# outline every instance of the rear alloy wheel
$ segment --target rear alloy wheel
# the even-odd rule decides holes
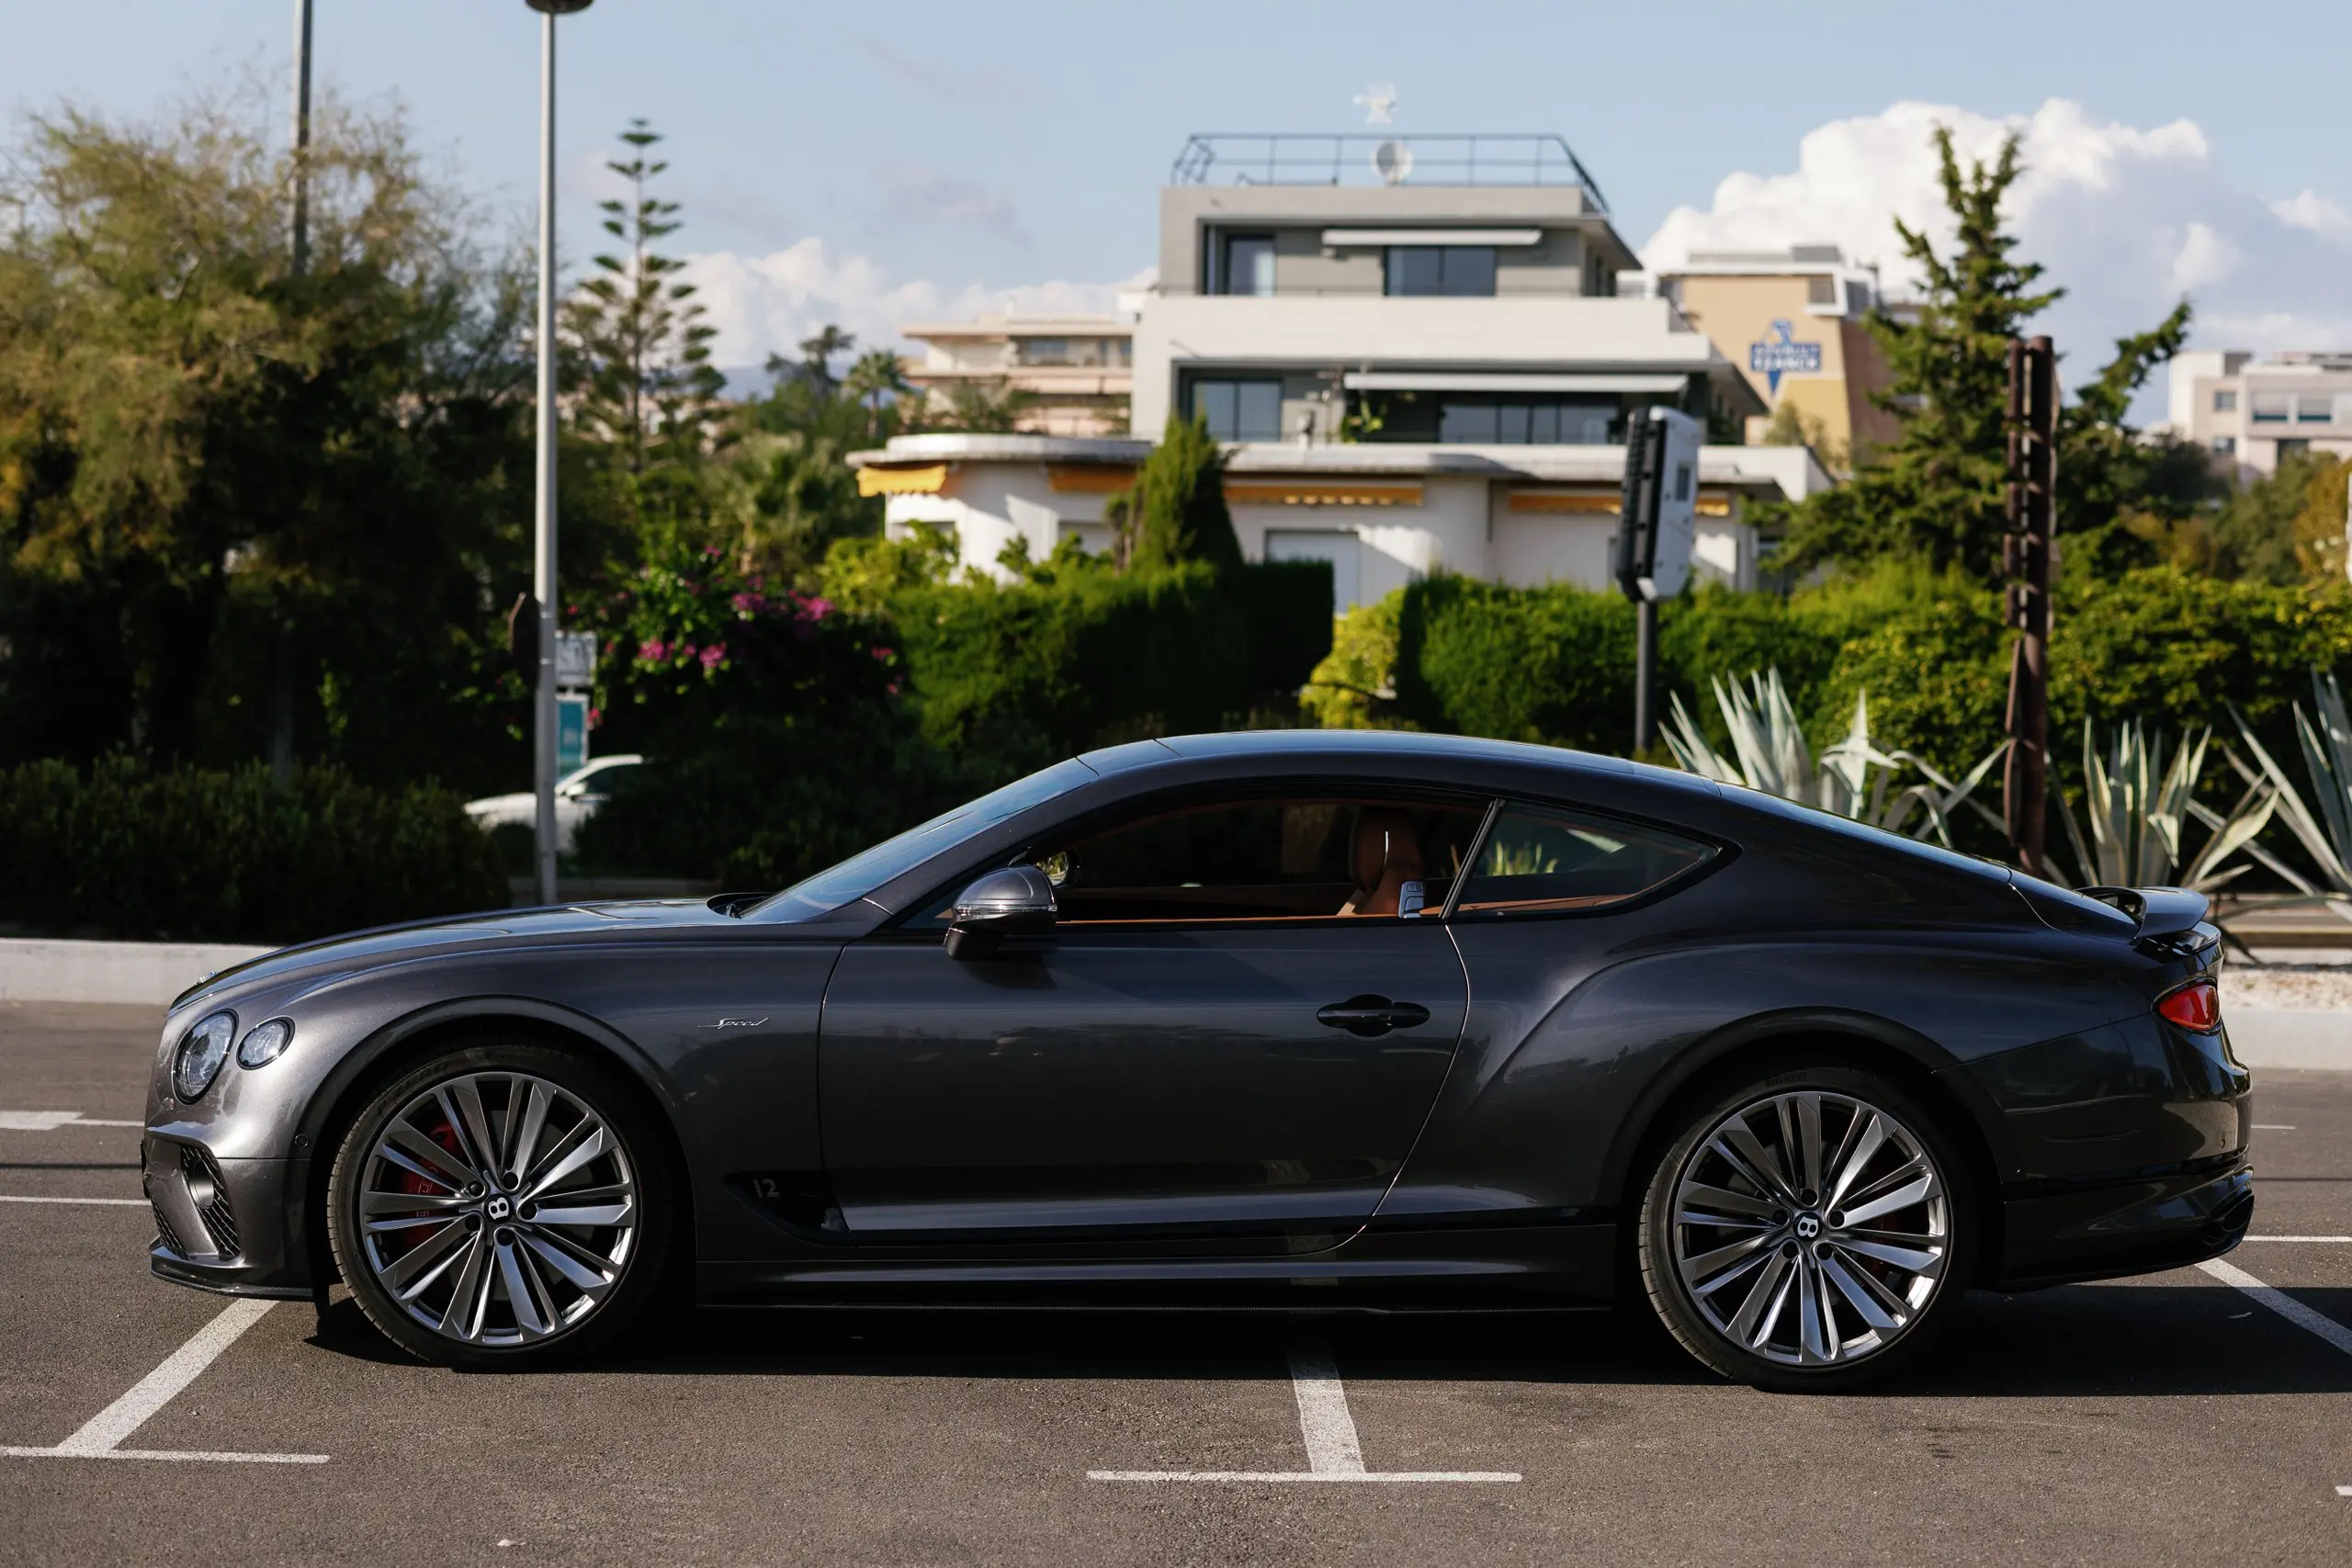
[[[1973,1225],[1957,1157],[1934,1119],[1897,1086],[1852,1070],[1826,1067],[1781,1074],[1723,1097],[1696,1114],[1653,1174],[1644,1203],[1640,1238],[1643,1275],[1652,1303],[1674,1337],[1708,1366],[1740,1380],[1781,1390],[1830,1390],[1884,1374],[1917,1354],[1965,1282]]]
[[[339,1152],[331,1182],[330,1231],[341,1273],[371,1322],[398,1343],[430,1362],[473,1368],[523,1364],[602,1344],[640,1310],[660,1272],[668,1235],[667,1186],[655,1143],[633,1096],[600,1066],[566,1054],[536,1046],[492,1046],[445,1055],[387,1087],[357,1118]]]

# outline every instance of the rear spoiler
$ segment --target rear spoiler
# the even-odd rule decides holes
[[[2211,908],[2210,899],[2203,894],[2178,887],[2153,887],[2088,886],[2075,890],[2083,896],[2108,904],[2134,919],[2136,926],[2135,940],[2159,939],[2190,931],[2206,919]]]

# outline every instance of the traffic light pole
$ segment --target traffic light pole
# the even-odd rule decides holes
[[[2046,876],[2046,808],[2048,790],[2048,651],[2052,620],[2051,587],[2053,553],[2057,404],[2054,351],[2050,337],[2040,336],[2008,344],[2007,476],[2003,547],[2006,619],[2015,635],[2006,720],[2009,747],[2004,775],[2005,821],[2014,863],[2032,875]]]
[[[1636,601],[1637,620],[1634,726],[1634,750],[1636,757],[1648,750],[1655,741],[1657,726],[1656,701],[1658,606],[1655,600],[1645,598]]]

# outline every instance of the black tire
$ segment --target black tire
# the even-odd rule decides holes
[[[1786,1059],[1724,1078],[1690,1100],[1643,1188],[1635,1242],[1643,1290],[1660,1324],[1695,1359],[1725,1377],[1779,1392],[1842,1392],[1885,1378],[1917,1361],[1951,1319],[1974,1269],[1981,1218],[1964,1149],[1942,1115],[1898,1077],[1831,1062]],[[1811,1100],[1819,1189],[1806,1187],[1803,1101]],[[1736,1114],[1771,1168],[1758,1174],[1730,1121]],[[1839,1184],[1840,1164],[1870,1145],[1872,1113],[1884,1140]],[[1869,1211],[1920,1189],[1921,1175],[1905,1173],[1922,1159],[1928,1184],[1918,1202],[1875,1213]],[[1888,1259],[1923,1260],[1915,1269]]]
[[[359,1112],[337,1147],[328,1187],[328,1234],[342,1277],[367,1317],[386,1337],[422,1360],[461,1370],[530,1370],[591,1354],[628,1329],[662,1290],[673,1241],[677,1180],[642,1093],[616,1069],[583,1055],[536,1043],[481,1043],[438,1054],[386,1084]],[[560,1213],[614,1216],[614,1225],[541,1223],[528,1172],[500,1172],[460,1190],[451,1172],[476,1162],[439,1161],[428,1150],[402,1172],[379,1148],[396,1119],[410,1115],[398,1137],[426,1135],[461,1156],[476,1142],[443,1126],[427,1129],[433,1111],[418,1102],[437,1090],[457,1100],[468,1080],[491,1139],[513,1148],[527,1128],[543,1137],[529,1161],[543,1172],[560,1165],[602,1133],[601,1151],[537,1197],[575,1201]],[[405,1304],[379,1272],[396,1273],[407,1251],[437,1246],[449,1265],[420,1267],[396,1282],[403,1290],[427,1275],[449,1276]],[[481,1269],[501,1276],[479,1290],[479,1304],[468,1319],[454,1296],[477,1252]],[[405,1216],[403,1193],[435,1213],[449,1212],[463,1233],[447,1230],[426,1214]],[[361,1201],[413,1229],[368,1233]],[[533,1124],[528,1110],[534,1083],[547,1088],[544,1121]],[[435,1316],[482,1325],[471,1339],[435,1325]],[[573,1279],[607,1272],[610,1283],[582,1289]],[[525,1274],[520,1309],[508,1281]],[[510,1260],[523,1267],[514,1277],[502,1271]],[[388,1194],[387,1177],[406,1185]]]

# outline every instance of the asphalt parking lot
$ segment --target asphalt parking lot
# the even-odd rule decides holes
[[[21,1563],[391,1562],[1295,1563],[2352,1562],[2352,1074],[2257,1074],[2257,1238],[2233,1253],[2227,1267],[2010,1297],[1976,1295],[1939,1367],[1866,1397],[1777,1397],[1706,1380],[1639,1325],[1605,1315],[1287,1323],[1153,1316],[694,1314],[674,1336],[580,1372],[467,1377],[407,1363],[339,1295],[322,1323],[303,1303],[257,1309],[150,1280],[132,1125],[158,1017],[151,1009],[0,1003],[0,1551]]]

